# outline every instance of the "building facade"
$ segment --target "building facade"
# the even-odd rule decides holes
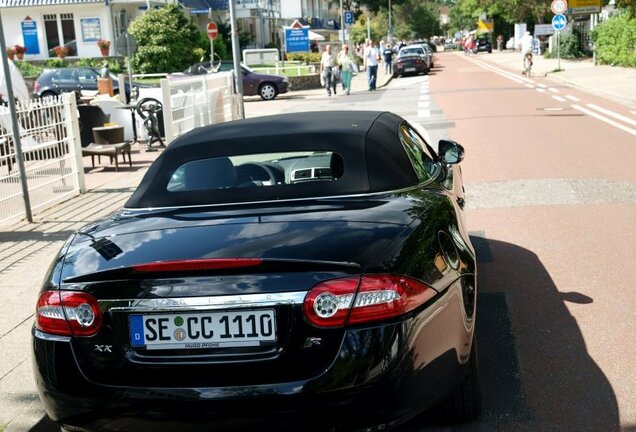
[[[56,46],[65,46],[68,50],[68,57],[101,57],[101,51],[97,44],[98,39],[111,40],[110,55],[116,55],[115,42],[120,35],[125,32],[130,22],[150,7],[162,6],[175,0],[134,1],[130,0],[0,0],[0,7],[2,11],[2,20],[7,46],[21,45],[27,47],[26,59],[38,60],[57,57],[53,50]]]

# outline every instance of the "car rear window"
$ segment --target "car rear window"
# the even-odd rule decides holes
[[[344,165],[342,157],[337,153],[329,151],[297,151],[293,152],[262,153],[234,156],[226,156],[189,161],[179,166],[172,174],[166,188],[170,192],[184,192],[202,190],[261,188],[265,187],[272,188],[311,183],[328,182],[336,181],[344,175]]]
[[[399,52],[399,56],[419,55],[424,54],[424,52],[422,48],[411,48],[407,49],[404,49]]]

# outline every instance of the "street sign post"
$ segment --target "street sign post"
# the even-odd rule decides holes
[[[567,24],[567,19],[565,15],[561,14],[558,14],[554,16],[552,20],[552,24],[555,30],[559,31],[564,29]]]
[[[214,68],[214,41],[218,35],[218,28],[215,22],[209,22],[207,26],[207,33],[210,40],[210,47],[211,51],[210,58],[210,68]]]
[[[354,21],[354,15],[352,11],[345,11],[344,14],[344,21],[346,25],[352,25]]]
[[[554,14],[561,14],[565,13],[568,8],[568,4],[567,0],[553,0],[551,5],[551,9]]]
[[[118,37],[116,41],[116,48],[118,53],[123,56],[126,56],[128,60],[127,63],[128,78],[131,91],[130,94],[132,94],[132,80],[131,57],[137,50],[137,43],[135,38],[129,33],[125,32]],[[128,99],[127,102],[131,102]]]
[[[552,25],[556,32],[557,56],[557,69],[560,70],[560,31],[566,27],[567,23],[567,19],[565,15],[561,14],[558,14],[553,17],[552,21]]]

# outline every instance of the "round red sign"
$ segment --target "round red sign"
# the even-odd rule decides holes
[[[207,32],[209,39],[213,40],[217,37],[218,33],[218,29],[217,25],[213,22],[209,22],[207,26]]]

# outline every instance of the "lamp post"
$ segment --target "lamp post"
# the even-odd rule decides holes
[[[387,38],[387,42],[391,39],[392,31],[392,7],[391,0],[388,0],[388,27]]]
[[[231,36],[233,59],[234,73],[236,81],[235,83],[238,95],[239,118],[243,119],[245,118],[243,97],[244,93],[243,86],[243,77],[240,59],[239,30],[237,24],[235,10],[235,0],[229,0],[230,17],[231,25]]]
[[[7,94],[11,125],[15,147],[15,157],[18,163],[19,172],[26,217],[29,223],[33,222],[31,206],[25,168],[21,144],[20,129],[20,125],[17,118],[12,82],[6,49],[6,43],[4,35],[4,30],[2,22],[2,14],[0,8],[0,55],[2,59],[2,64]]]

